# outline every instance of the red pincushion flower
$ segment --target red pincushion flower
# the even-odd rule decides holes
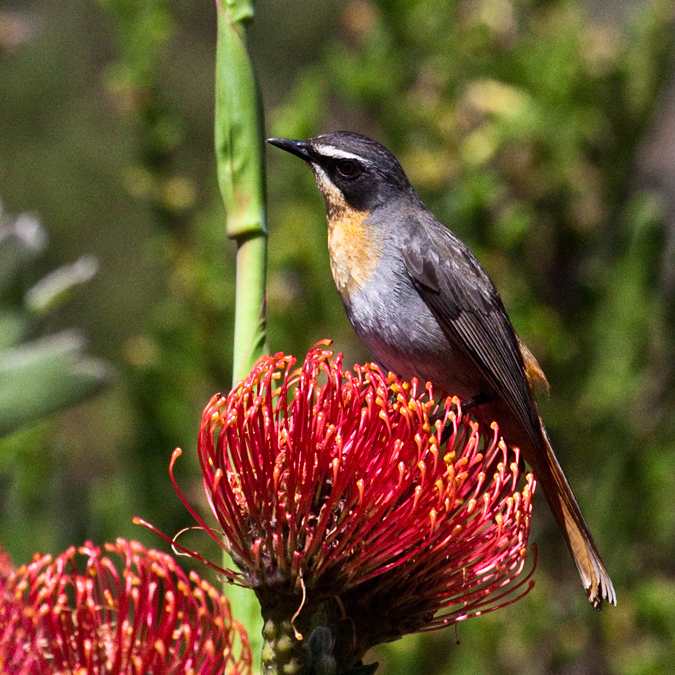
[[[11,557],[4,550],[0,545],[0,585],[4,584],[6,580],[14,571],[14,566]]]
[[[25,612],[25,608],[21,602],[17,602],[8,584],[15,571],[10,556],[0,547],[0,674],[5,675],[32,675],[39,672],[36,668],[37,657],[33,649],[27,646],[33,644],[33,622],[30,614]]]
[[[215,396],[204,411],[198,445],[206,493],[226,541],[192,513],[212,536],[229,551],[241,571],[221,570],[232,580],[255,589],[264,611],[286,601],[305,616],[304,626],[322,603],[335,601],[343,618],[351,624],[360,655],[368,647],[412,631],[434,629],[504,605],[525,594],[528,577],[514,584],[524,565],[535,479],[529,474],[519,491],[518,451],[507,447],[494,424],[489,428],[462,413],[458,399],[449,400],[440,408],[433,400],[431,389],[420,391],[416,382],[409,385],[369,364],[345,371],[340,357],[319,345],[309,353],[301,369],[292,370],[296,360],[283,354],[261,358],[248,376],[225,397]]]
[[[54,560],[49,556],[36,556],[30,564],[21,567],[7,578],[4,597],[0,601],[0,633],[4,639],[0,651],[0,672],[40,675],[53,674],[120,675],[163,674],[190,675],[225,673],[235,675],[250,673],[250,651],[246,635],[231,617],[228,602],[194,572],[188,577],[168,554],[143,548],[139,543],[120,540],[105,546],[108,556],[89,542],[80,548],[72,547]],[[83,563],[78,570],[77,558]]]

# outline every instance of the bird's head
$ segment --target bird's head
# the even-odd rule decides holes
[[[370,213],[378,206],[398,197],[414,194],[409,182],[398,160],[381,144],[367,137],[352,132],[338,131],[305,141],[276,138],[268,139],[268,143],[285,150],[305,160],[313,170],[319,188],[325,200],[329,219],[338,218],[347,211]]]

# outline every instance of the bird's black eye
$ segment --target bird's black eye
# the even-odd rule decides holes
[[[341,160],[336,163],[336,171],[339,176],[344,179],[353,179],[359,176],[363,170],[359,162],[351,159],[344,159],[346,160]]]

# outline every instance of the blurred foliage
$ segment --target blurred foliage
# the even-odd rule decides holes
[[[47,243],[47,233],[35,217],[29,214],[5,216],[0,203],[0,437],[10,434],[54,412],[81,402],[99,391],[109,380],[110,370],[103,361],[83,355],[84,338],[73,331],[63,331],[48,337],[38,337],[35,333],[41,317],[67,298],[76,286],[89,280],[96,274],[97,264],[92,257],[82,256],[77,262],[53,271],[26,290],[22,286],[36,257],[44,253]]]
[[[88,282],[97,272],[97,262],[93,257],[84,255],[74,263],[62,266],[37,279],[35,269],[40,258],[45,256],[48,245],[48,234],[34,214],[27,213],[16,215],[5,214],[0,203],[0,439],[10,436],[6,442],[0,441],[0,471],[4,522],[3,539],[21,538],[23,532],[35,526],[25,498],[25,491],[44,494],[45,484],[31,484],[42,472],[34,466],[36,456],[20,447],[40,434],[35,422],[56,412],[80,403],[97,393],[111,380],[112,370],[104,360],[85,355],[85,337],[77,330],[62,330],[46,336],[42,334],[49,314],[72,295],[78,285]],[[17,479],[13,485],[4,485],[6,478],[28,476],[28,480]]]
[[[665,225],[663,197],[638,187],[635,163],[673,63],[672,1],[649,0],[622,25],[593,22],[577,0],[380,0],[260,2],[249,41],[263,81],[271,135],[302,138],[341,128],[373,135],[395,152],[429,208],[471,246],[498,284],[516,327],[541,362],[552,384],[552,397],[542,402],[544,418],[615,582],[620,606],[595,614],[587,604],[572,563],[540,496],[533,535],[540,553],[534,592],[514,606],[441,632],[405,639],[374,654],[386,673],[617,673],[666,673],[675,659],[673,589],[675,550],[675,435],[672,232]],[[20,563],[36,550],[61,550],[68,544],[126,536],[157,546],[159,542],[129,522],[137,514],[169,533],[191,523],[167,481],[167,464],[176,444],[187,450],[177,469],[189,498],[205,507],[193,451],[200,412],[210,395],[230,383],[234,286],[233,246],[228,242],[215,179],[212,109],[216,11],[208,2],[116,0],[36,0],[0,13],[0,186],[0,192],[13,212],[36,207],[49,224],[53,242],[42,275],[90,250],[100,261],[99,277],[45,322],[51,333],[75,323],[92,336],[92,350],[112,360],[120,376],[113,387],[90,404],[4,440],[0,468],[0,540]],[[324,207],[309,170],[291,157],[271,152],[269,322],[271,348],[301,355],[317,340],[330,336],[349,362],[368,358],[349,327],[330,277],[326,251]]]

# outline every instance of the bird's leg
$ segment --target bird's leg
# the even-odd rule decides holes
[[[482,405],[491,402],[495,399],[495,395],[482,392],[475,396],[462,402],[462,410],[468,410],[474,407]]]
[[[474,396],[461,402],[461,407],[464,412],[478,406],[491,402],[495,399],[495,395],[482,392]],[[448,424],[444,429],[441,436],[441,444],[445,443],[451,435],[453,428],[451,424]]]

